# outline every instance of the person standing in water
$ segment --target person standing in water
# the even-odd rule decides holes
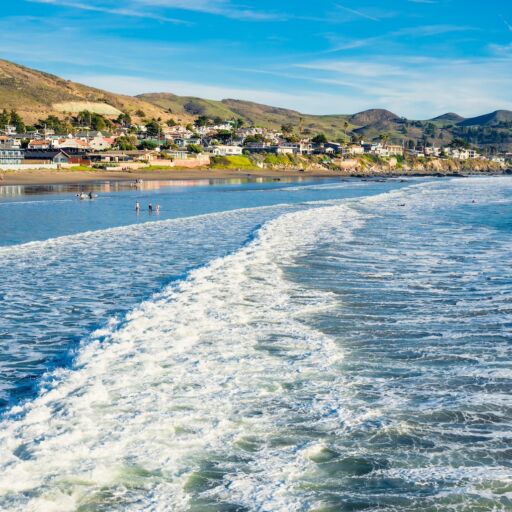
[[[138,214],[140,211],[140,203],[137,201],[135,205],[135,210]]]
[[[153,207],[151,203],[150,203],[148,207],[149,211],[149,213],[152,213],[153,211]]]
[[[156,213],[159,214],[160,212],[160,206],[158,203],[156,206]]]

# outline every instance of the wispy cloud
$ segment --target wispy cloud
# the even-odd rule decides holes
[[[332,60],[301,63],[295,66],[309,73],[303,79],[308,79],[315,83],[322,84],[332,93],[332,87],[337,88],[340,98],[357,100],[357,104],[365,104],[365,108],[379,105],[412,118],[428,117],[436,113],[442,113],[455,110],[466,116],[474,115],[498,108],[512,109],[512,100],[509,93],[512,82],[511,72],[512,58],[448,59],[428,57],[411,57],[395,55],[392,60],[395,64],[389,64],[389,58],[366,56],[364,60],[356,59]]]
[[[134,0],[136,5],[143,7],[151,6],[164,8],[198,12],[226,17],[234,19],[254,21],[268,21],[277,19],[281,19],[283,15],[276,13],[271,13],[236,5],[227,0]]]
[[[359,17],[365,18],[376,22],[382,21],[378,18],[370,15],[364,12],[350,8],[340,4],[335,4],[336,7],[347,12]]]
[[[401,38],[424,38],[433,37],[446,34],[452,34],[480,30],[470,26],[465,26],[442,24],[438,25],[427,25],[410,27],[406,27],[395,31],[382,33],[373,37],[354,39],[341,38],[336,34],[326,34],[325,36],[332,46],[323,53],[334,53],[343,51],[359,49],[385,43],[392,43]]]
[[[161,15],[154,13],[125,8],[120,8],[97,5],[90,3],[85,3],[66,0],[27,0],[33,3],[47,4],[71,8],[80,10],[125,16],[150,19],[166,23],[181,24],[186,24],[186,22],[182,20]]]
[[[508,30],[512,32],[512,24],[506,19],[502,16],[500,16]]]

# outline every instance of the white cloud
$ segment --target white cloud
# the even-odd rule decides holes
[[[332,95],[332,89],[338,87],[341,95],[363,99],[366,103],[367,108],[379,105],[411,118],[430,117],[434,114],[449,111],[456,111],[467,116],[475,115],[500,108],[512,109],[512,98],[509,93],[512,86],[512,58],[494,58],[474,60],[454,59],[414,58],[395,56],[391,59],[377,58],[367,58],[361,61],[353,60],[319,61],[299,64],[300,69],[312,71],[304,78],[325,85]],[[392,59],[393,65],[387,64]]]
[[[283,17],[274,13],[268,13],[253,9],[249,9],[233,4],[228,0],[134,0],[135,4],[142,7],[150,6],[155,7],[168,8],[206,13],[240,20],[261,21],[266,21]]]
[[[67,0],[29,0],[30,2],[35,3],[49,4],[81,10],[124,16],[150,19],[166,23],[181,24],[185,24],[186,22],[182,20],[176,19],[145,11],[140,11],[132,9],[95,5],[91,3],[85,3]]]
[[[340,4],[335,4],[336,7],[347,12],[356,16],[371,20],[377,22],[381,21],[380,20],[380,19],[374,16],[372,16],[362,11],[353,9]]]

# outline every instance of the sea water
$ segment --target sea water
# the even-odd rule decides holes
[[[511,362],[512,302],[512,178],[489,178],[376,182],[352,180],[292,183],[223,184],[103,193],[95,202],[80,202],[70,193],[8,197],[0,203],[0,393],[3,413],[0,424],[0,509],[18,511],[351,511],[355,510],[462,511],[512,510],[512,366]],[[160,217],[146,212],[148,202],[162,204]],[[135,199],[144,207],[138,217],[132,209]]]

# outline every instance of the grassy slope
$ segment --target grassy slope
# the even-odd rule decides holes
[[[141,110],[149,117],[159,117],[166,118],[171,117],[157,106],[136,98],[111,93],[62,79],[56,76],[21,66],[4,60],[0,60],[0,109],[16,109],[28,123],[33,122],[50,114],[60,115],[61,111],[53,105],[63,102],[84,101],[110,105],[120,111],[127,112],[133,115],[137,110]]]
[[[268,106],[247,101],[228,99],[220,101],[189,97],[178,96],[167,93],[152,93],[138,96],[139,98],[152,103],[177,115],[205,115],[209,117],[220,117],[224,119],[242,118],[246,124],[278,129],[284,124],[291,123],[297,126],[301,125],[305,129],[313,133],[323,132],[332,137],[341,137],[349,116],[334,115],[316,116],[302,114],[292,110]],[[348,128],[355,128],[352,124]]]

